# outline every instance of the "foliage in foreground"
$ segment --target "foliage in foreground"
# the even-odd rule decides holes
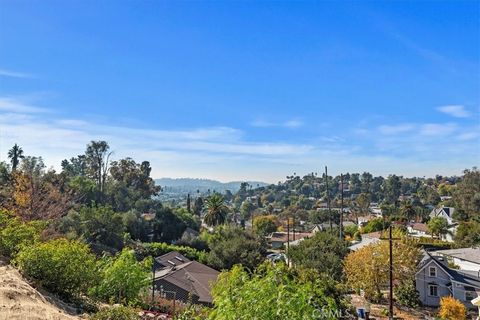
[[[443,320],[465,320],[467,312],[465,305],[458,300],[450,296],[446,296],[441,298],[440,302],[440,306],[439,315]]]
[[[138,297],[141,291],[149,285],[149,273],[152,263],[151,259],[147,259],[142,262],[137,262],[133,250],[124,249],[116,258],[105,258],[100,269],[102,279],[98,286],[93,287],[91,291],[92,295],[105,301],[129,304],[137,302]]]
[[[92,318],[92,320],[139,320],[140,318],[136,310],[132,308],[123,306],[114,306],[116,307],[111,307],[103,309],[96,313]]]
[[[243,320],[260,319],[264,320],[289,319],[337,319],[341,311],[341,304],[335,294],[336,290],[333,281],[326,279],[320,279],[314,276],[308,277],[309,272],[298,273],[283,264],[272,265],[265,262],[252,275],[241,266],[234,266],[232,270],[221,273],[217,282],[214,286],[212,292],[215,306],[209,318],[213,320]]]
[[[25,248],[17,255],[16,262],[19,268],[23,273],[39,282],[45,288],[64,297],[69,298],[79,294],[86,293],[89,287],[95,283],[96,279],[96,271],[95,273],[96,261],[94,255],[91,254],[87,245],[76,241],[71,241],[63,239],[59,239],[41,243],[37,243],[29,247]]]
[[[39,240],[41,232],[45,225],[45,223],[38,221],[34,221],[25,223],[8,212],[0,210],[0,254],[9,257],[14,258],[17,253],[24,247],[30,246]]]

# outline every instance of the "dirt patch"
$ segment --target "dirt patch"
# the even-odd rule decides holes
[[[82,319],[82,317],[71,315],[57,306],[63,304],[51,297],[45,296],[30,285],[21,275],[16,269],[9,265],[8,266],[3,259],[0,263],[0,320],[77,320]]]
[[[370,319],[383,320],[388,320],[388,316],[385,315],[385,311],[388,310],[388,305],[378,304],[368,304],[364,298],[355,294],[350,295],[351,300],[351,304],[356,308],[364,308],[368,306],[370,310]],[[416,320],[433,319],[436,310],[424,308],[419,308],[415,310],[411,309],[399,309],[396,305],[394,308],[394,318],[400,320]]]

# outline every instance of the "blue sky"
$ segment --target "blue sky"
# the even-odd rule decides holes
[[[383,175],[394,173],[409,176],[431,176],[435,174],[460,174],[462,170],[480,164],[480,6],[478,1],[334,2],[170,1],[10,1],[0,0],[0,155],[4,161],[8,148],[17,141],[29,155],[42,155],[48,165],[58,169],[61,160],[83,152],[87,142],[93,139],[104,139],[110,142],[115,158],[130,156],[139,161],[150,160],[154,177],[206,177],[224,180],[251,179],[275,182],[294,172],[301,174],[320,170],[327,164],[331,173],[368,171]]]

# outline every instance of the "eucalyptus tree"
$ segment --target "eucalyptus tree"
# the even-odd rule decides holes
[[[110,150],[110,147],[106,141],[91,141],[87,146],[85,154],[86,158],[85,158],[87,166],[87,173],[89,177],[96,181],[97,186],[100,193],[100,200],[104,192],[106,179],[109,171],[109,159],[112,153]]]

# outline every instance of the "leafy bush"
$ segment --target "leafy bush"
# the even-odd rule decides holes
[[[143,244],[144,252],[140,255],[144,257],[149,256],[159,256],[167,253],[172,251],[176,251],[180,253],[186,257],[190,259],[202,262],[206,260],[205,252],[197,250],[193,248],[185,246],[181,246],[173,245],[167,243],[157,242],[152,243],[147,243]]]
[[[135,309],[129,307],[121,306],[114,306],[116,307],[111,307],[101,310],[95,314],[92,318],[92,320],[140,320],[140,317]]]
[[[269,264],[264,264],[252,274],[239,265],[233,267],[230,271],[221,273],[217,282],[214,286],[212,292],[215,307],[210,315],[210,319],[217,320],[235,319],[239,320],[262,319],[266,320],[287,319],[338,319],[342,309],[341,304],[335,297],[338,297],[333,281],[326,278],[321,279],[317,276],[305,277],[306,272],[297,272],[283,264]]]
[[[149,274],[152,262],[151,259],[147,259],[140,263],[136,259],[133,250],[124,249],[116,258],[108,258],[107,256],[101,264],[100,269],[102,275],[102,279],[98,286],[93,287],[90,292],[94,296],[106,301],[118,303],[137,303],[140,292],[149,285]]]
[[[389,226],[384,222],[383,218],[377,218],[370,220],[362,229],[362,233],[369,233],[384,230],[384,229]]]
[[[354,237],[354,236],[358,231],[358,226],[356,225],[349,225],[344,228],[344,234],[350,236],[350,237]]]
[[[81,293],[85,293],[90,286],[95,283],[96,277],[95,273],[96,263],[95,257],[90,251],[87,245],[76,241],[71,241],[63,239],[58,239],[42,243],[37,243],[29,247],[23,248],[17,256],[15,261],[21,271],[28,276],[38,281],[42,286],[51,291],[68,298]]]
[[[201,309],[197,306],[191,305],[187,305],[184,309],[177,314],[175,319],[178,320],[200,320],[207,319],[207,312],[204,312],[206,311]]]
[[[12,258],[19,252],[21,248],[32,245],[34,243],[39,240],[41,232],[45,226],[45,223],[36,221],[25,223],[5,211],[0,211],[0,254]]]
[[[395,294],[398,301],[401,305],[412,308],[417,308],[419,305],[419,294],[417,290],[416,289],[415,285],[412,280],[407,280],[402,283],[397,287],[395,289]]]
[[[446,296],[441,298],[440,302],[440,306],[439,315],[443,320],[465,320],[467,314],[465,305],[458,300],[450,296]]]

